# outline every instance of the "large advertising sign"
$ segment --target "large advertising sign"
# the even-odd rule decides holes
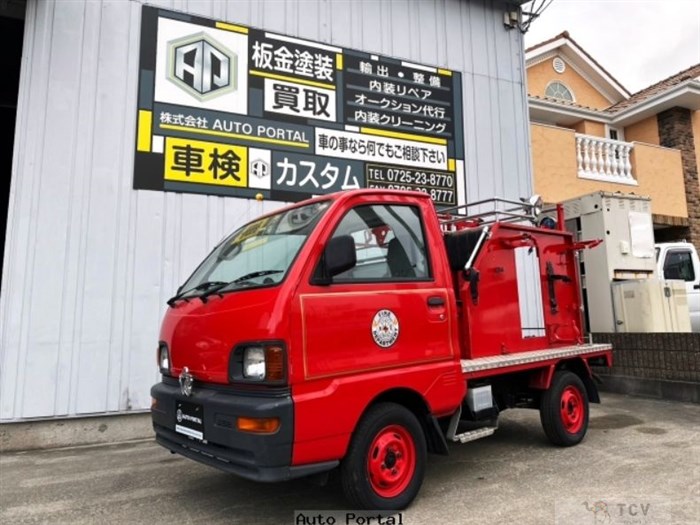
[[[266,200],[293,201],[336,191],[369,187],[418,190],[428,193],[439,206],[462,203],[464,162],[461,73],[449,70],[305,40],[243,26],[144,6],[142,14],[137,132],[133,188],[253,198],[260,193]]]

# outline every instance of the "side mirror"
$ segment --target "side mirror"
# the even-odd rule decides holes
[[[325,271],[328,279],[352,268],[356,265],[356,254],[354,238],[350,235],[343,235],[331,238],[325,248],[324,253]]]

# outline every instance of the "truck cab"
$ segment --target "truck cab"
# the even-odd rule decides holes
[[[656,255],[658,275],[666,279],[685,281],[692,332],[700,332],[700,259],[694,245],[687,242],[656,243]]]
[[[539,408],[546,435],[557,445],[570,446],[582,441],[588,424],[588,402],[599,402],[589,365],[611,365],[610,346],[583,343],[574,250],[580,249],[564,229],[549,229],[464,219],[454,210],[438,215],[428,194],[389,190],[354,190],[312,199],[259,218],[236,230],[215,247],[168,303],[158,343],[158,363],[163,380],[152,387],[152,418],[157,442],[171,451],[251,480],[280,481],[340,469],[344,492],[355,508],[400,509],[411,503],[422,483],[428,452],[447,454],[449,441],[464,443],[493,433],[500,410],[516,407]],[[529,302],[539,314],[527,315]],[[508,218],[526,218],[510,211]]]

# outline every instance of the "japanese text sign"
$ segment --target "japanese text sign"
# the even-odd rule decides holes
[[[137,132],[133,188],[253,198],[260,193],[265,199],[292,201],[341,190],[368,187],[417,190],[429,193],[438,206],[456,205],[460,200],[457,182],[464,179],[461,73],[292,37],[240,25],[143,6],[142,17]]]

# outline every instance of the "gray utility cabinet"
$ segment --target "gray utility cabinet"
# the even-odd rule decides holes
[[[655,251],[650,198],[620,193],[597,192],[563,202],[567,230],[575,233],[576,237],[581,240],[602,239],[603,243],[595,248],[582,251],[580,257],[580,268],[585,320],[588,331],[608,333],[616,331],[615,314],[611,284],[617,281],[648,279],[656,277]]]

